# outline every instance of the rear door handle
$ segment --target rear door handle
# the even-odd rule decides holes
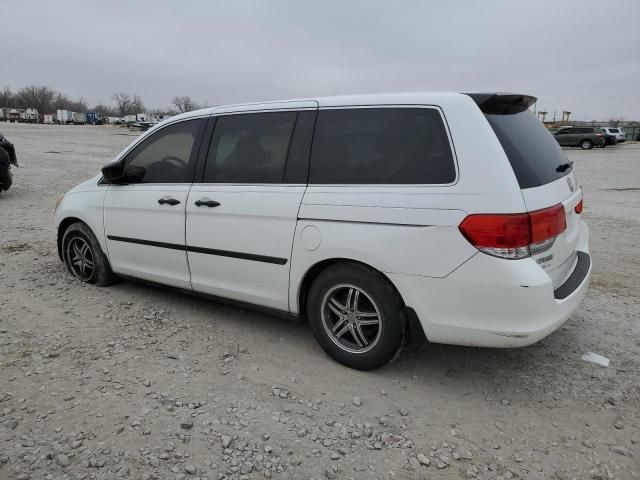
[[[180,201],[174,198],[167,196],[166,196],[159,199],[158,202],[160,204],[176,205],[181,203]]]
[[[220,205],[220,203],[216,201],[207,199],[200,199],[194,202],[197,207],[203,206],[212,207],[216,207]]]

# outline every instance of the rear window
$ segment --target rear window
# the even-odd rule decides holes
[[[608,129],[610,133],[618,133],[620,132],[619,129],[615,128],[611,128],[609,129]]]
[[[555,139],[535,116],[528,110],[513,114],[486,114],[485,116],[499,140],[510,162],[521,189],[537,187],[554,181],[568,174],[572,169],[562,169],[557,167],[568,163],[566,156]]]
[[[431,108],[358,108],[325,110],[319,111],[312,148],[309,183],[314,184],[451,184],[456,176],[454,158],[442,118],[438,110]]]

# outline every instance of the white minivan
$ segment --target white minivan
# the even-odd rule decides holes
[[[72,275],[85,282],[108,286],[119,277],[131,277],[295,315],[308,321],[321,347],[336,360],[356,369],[374,369],[393,359],[404,345],[417,339],[450,344],[491,347],[514,347],[532,344],[554,331],[572,315],[585,295],[591,272],[587,227],[581,218],[583,194],[570,163],[556,141],[528,109],[535,100],[532,96],[507,94],[416,93],[334,97],[214,107],[172,117],[143,134],[94,177],[72,189],[59,200],[55,215],[59,253]]]

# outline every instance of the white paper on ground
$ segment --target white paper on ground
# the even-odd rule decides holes
[[[581,357],[581,361],[582,360],[600,365],[604,367],[608,367],[609,363],[609,359],[596,353],[588,352]]]

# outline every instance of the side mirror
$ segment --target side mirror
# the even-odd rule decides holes
[[[146,169],[143,167],[138,167],[134,166],[126,169],[124,173],[123,181],[127,183],[137,183],[141,181],[146,173]]]
[[[112,184],[135,183],[140,181],[144,177],[146,170],[142,167],[130,167],[125,170],[125,163],[124,159],[119,159],[121,160],[111,162],[103,167],[101,171],[105,180],[109,183]]]
[[[101,170],[103,176],[105,180],[109,183],[118,183],[123,180],[124,176],[124,159],[119,159],[121,160],[111,162],[104,166]]]

